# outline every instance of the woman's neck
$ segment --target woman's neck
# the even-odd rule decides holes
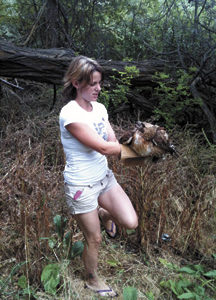
[[[76,98],[75,100],[78,104],[78,105],[88,112],[91,112],[93,109],[93,107],[90,101],[86,101],[85,99],[81,98]]]

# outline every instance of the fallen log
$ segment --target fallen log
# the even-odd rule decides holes
[[[74,50],[68,49],[42,49],[24,48],[18,47],[3,40],[0,40],[0,76],[10,78],[21,78],[29,80],[54,84],[61,85],[64,74],[70,62],[75,56]],[[152,78],[152,75],[156,72],[162,71],[164,69],[164,65],[160,62],[155,60],[139,62],[127,62],[107,60],[97,60],[103,67],[105,71],[105,75],[107,79],[114,75],[117,76],[119,72],[123,72],[126,66],[136,66],[139,70],[139,75],[135,77],[132,81],[133,86],[137,86],[154,85]]]

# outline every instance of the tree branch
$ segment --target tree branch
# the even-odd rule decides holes
[[[21,90],[23,90],[25,89],[17,85],[15,85],[1,78],[0,77],[0,81],[8,86]]]
[[[47,1],[45,1],[43,5],[39,11],[38,15],[32,28],[30,32],[30,33],[27,38],[23,44],[23,46],[26,46],[28,43],[31,37],[35,31],[36,29],[36,27],[42,15],[47,4]]]
[[[209,28],[203,24],[199,22],[199,25],[208,31],[212,33],[216,34],[216,31],[212,29]]]

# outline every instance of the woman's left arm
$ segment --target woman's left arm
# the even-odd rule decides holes
[[[109,121],[107,121],[107,125],[106,123],[108,136],[108,141],[116,142],[117,140],[116,135],[115,137],[115,133]]]

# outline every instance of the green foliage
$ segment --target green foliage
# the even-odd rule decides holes
[[[158,120],[162,119],[166,126],[170,128],[174,127],[176,123],[180,124],[182,123],[186,123],[186,118],[185,114],[186,110],[189,116],[191,112],[192,116],[198,108],[199,109],[200,104],[200,100],[197,100],[191,97],[189,89],[189,82],[191,78],[188,74],[183,71],[179,71],[177,74],[177,85],[175,80],[169,75],[165,73],[157,73],[154,77],[158,83],[158,87],[156,88],[154,92],[156,96],[159,100],[157,107],[154,111],[155,119]]]
[[[55,263],[56,264],[50,264],[46,265],[42,272],[41,276],[41,280],[43,284],[45,291],[50,294],[55,295],[57,290],[57,286],[59,285],[60,281],[60,272],[61,268],[59,264]]]
[[[58,263],[51,263],[45,266],[42,272],[41,278],[45,291],[50,294],[55,295],[63,275],[64,268],[68,266],[70,260],[82,255],[84,249],[84,245],[82,241],[77,241],[72,244],[72,234],[70,230],[66,232],[67,223],[67,219],[57,214],[53,219],[57,236],[53,236],[48,238],[41,238],[41,240],[48,240],[48,244],[50,248],[53,252],[54,256],[58,261]]]
[[[53,220],[54,221],[55,229],[57,233],[59,238],[62,240],[63,238],[64,233],[67,222],[67,219],[66,218],[62,219],[63,218],[59,215],[56,215]]]
[[[19,263],[14,266],[13,267],[8,276],[4,280],[0,281],[0,295],[2,294],[3,296],[4,291],[6,288],[10,280],[12,280],[13,276],[18,272],[18,269],[19,271],[21,267],[26,264],[26,262],[22,262],[20,263]]]
[[[98,101],[102,103],[103,103],[106,108],[107,109],[108,109],[110,101],[110,92],[108,90],[102,89],[100,93]]]
[[[126,71],[118,72],[118,76],[113,75],[111,78],[113,80],[114,84],[114,89],[113,89],[109,91],[105,90],[101,91],[99,100],[108,108],[111,102],[114,107],[117,107],[119,104],[127,102],[127,94],[130,88],[131,84],[131,80],[136,76],[138,76],[139,72],[139,70],[135,67],[137,66],[127,66],[126,65],[125,70]],[[117,70],[112,70],[115,71]]]
[[[18,17],[16,1],[12,1],[12,4],[10,1],[2,0],[1,0],[0,7],[1,14],[0,17],[0,36],[3,38],[5,38],[13,41],[15,38],[19,37],[19,32],[17,31],[17,27],[16,25],[18,21],[19,23],[19,17]]]
[[[177,270],[178,268],[178,266],[174,264],[169,262],[165,259],[159,258],[160,263],[167,268],[171,269],[172,270]]]
[[[26,276],[24,275],[22,275],[18,280],[17,284],[18,284],[19,287],[23,289],[27,288],[28,285]]]
[[[187,58],[188,67],[190,67],[192,61],[199,61],[203,55],[215,42],[215,5],[214,1],[207,1],[203,6],[202,1],[196,1],[196,10],[194,7],[195,0],[188,3],[188,0],[179,1],[140,0],[142,1],[127,0],[117,1],[113,0],[107,1],[93,1],[85,0],[69,1],[63,0],[57,5],[48,1],[44,7],[44,1],[33,1],[33,3],[25,0],[1,0],[1,10],[0,31],[3,36],[17,41],[22,44],[31,31],[31,36],[29,42],[30,47],[34,46],[42,48],[50,47],[50,38],[46,36],[55,32],[55,38],[58,46],[68,48],[72,48],[77,52],[93,57],[100,58],[121,60],[127,58],[127,60],[142,60],[156,54],[158,57],[166,48],[167,56],[172,52],[172,59],[175,63],[184,53]],[[213,60],[207,64],[215,65]],[[64,14],[60,14],[59,11],[64,11]],[[202,24],[207,28],[203,29]],[[195,58],[190,61],[190,57]]]
[[[137,300],[138,298],[137,289],[133,287],[129,286],[127,287],[125,287],[123,291],[123,299],[126,300]]]
[[[179,278],[179,280],[178,281],[170,280],[166,281],[162,281],[161,280],[160,285],[165,288],[169,288],[176,296],[183,294],[185,288],[189,288],[192,285],[190,281],[185,278]]]
[[[135,67],[137,66],[125,66],[125,71],[127,76],[127,80],[139,75],[139,70]]]
[[[21,271],[22,267],[27,264],[25,263],[27,262],[21,262],[12,267],[12,268],[9,275],[8,275],[6,279],[2,280],[0,278],[0,293],[1,299],[9,299],[7,298],[11,296],[9,295],[14,295],[14,299],[20,299],[20,297],[29,298],[35,298],[35,290],[30,287],[28,283],[27,277],[24,275],[18,276],[18,280],[16,285],[20,288],[17,292],[17,287],[13,285],[15,281],[19,271]],[[9,292],[7,291],[9,288]],[[12,288],[11,286],[12,283]]]
[[[29,285],[28,287],[27,279],[25,275],[23,275],[19,278],[18,283],[17,283],[20,288],[20,289],[17,294],[15,298],[18,299],[22,298],[22,297],[26,298],[27,297],[32,299],[33,298],[37,299],[36,295],[35,290],[33,290]]]
[[[148,300],[154,300],[155,299],[154,294],[150,291],[151,292],[147,292],[146,295]]]
[[[53,219],[54,224],[57,235],[57,238],[54,236],[43,238],[43,237],[39,240],[48,240],[48,244],[51,249],[55,252],[55,257],[58,253],[60,258],[64,260],[67,259],[72,259],[78,256],[81,256],[84,249],[84,245],[82,241],[77,241],[72,244],[72,233],[69,229],[66,233],[67,221],[66,217],[62,219],[62,216],[58,215],[56,215]]]
[[[84,249],[84,245],[82,241],[78,241],[74,243],[71,249],[71,258],[74,258],[78,256],[82,256],[83,251]]]
[[[205,269],[202,265],[198,264],[199,265],[188,265],[184,267],[180,268],[176,268],[176,266],[173,267],[175,271],[181,274],[176,280],[170,279],[166,281],[161,281],[160,284],[163,288],[172,290],[170,291],[177,296],[177,299],[206,300],[213,300],[209,294],[210,291],[216,294],[216,289],[215,285],[216,281],[216,270],[211,270],[205,273]],[[188,276],[189,277],[183,277],[182,273]],[[169,267],[172,267],[172,264],[168,264]],[[206,288],[209,288],[207,293]],[[207,276],[210,279],[206,279]]]

